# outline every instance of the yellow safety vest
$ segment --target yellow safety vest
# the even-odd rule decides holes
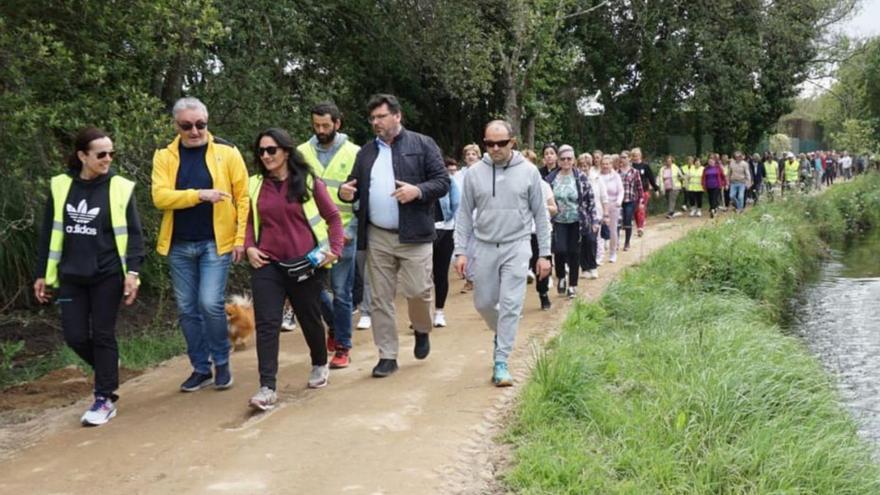
[[[785,164],[785,178],[786,182],[798,182],[799,170],[800,166],[798,160],[792,161],[788,160]]]
[[[774,160],[769,161],[764,162],[766,176],[765,177],[766,182],[772,185],[776,183],[778,178],[778,163]]]
[[[309,224],[317,245],[324,251],[330,251],[328,226],[321,215],[316,202],[314,193],[311,193],[308,201],[302,204],[303,212]],[[251,212],[253,216],[254,239],[258,242],[260,233],[260,218],[258,208],[258,200],[263,182],[263,177],[260,173],[249,177],[249,195],[251,203]],[[314,180],[312,174],[307,174],[306,185],[307,189],[314,191]]]
[[[60,284],[58,269],[63,250],[64,235],[63,214],[65,210],[65,203],[74,179],[66,174],[61,174],[52,178],[50,184],[53,206],[53,222],[49,245],[49,253],[46,266],[45,279],[46,285],[57,288]],[[126,211],[136,183],[119,176],[114,176],[110,179],[109,190],[110,215],[118,254],[120,258],[123,274],[127,274],[126,252],[127,252],[128,233]]]
[[[331,198],[340,212],[343,228],[347,228],[353,217],[353,204],[341,201],[338,196],[338,191],[342,184],[346,182],[351,173],[356,157],[360,147],[347,140],[337,151],[326,167],[323,166],[318,158],[316,148],[309,142],[305,142],[296,148],[302,155],[307,163],[326,185]]]
[[[684,171],[686,178],[687,186],[686,190],[693,192],[703,192],[702,183],[702,178],[704,167],[702,166],[697,167],[696,165],[684,165]]]

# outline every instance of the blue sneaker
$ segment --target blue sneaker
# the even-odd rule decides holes
[[[97,426],[105,424],[117,414],[116,408],[112,400],[96,394],[94,404],[84,414],[81,419],[82,426]]]
[[[197,372],[193,372],[187,380],[181,384],[180,389],[184,392],[194,392],[210,385],[213,381],[210,373],[205,374]]]
[[[497,387],[508,387],[513,385],[513,380],[508,370],[507,362],[496,362],[494,368],[492,383]]]
[[[233,379],[230,371],[230,367],[228,363],[227,364],[215,366],[215,372],[214,385],[215,389],[220,390],[228,389],[233,383]]]

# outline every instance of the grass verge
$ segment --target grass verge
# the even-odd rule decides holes
[[[880,176],[872,175],[835,188],[822,195],[755,207],[750,213],[694,232],[662,250],[612,284],[597,304],[577,303],[560,334],[537,361],[532,378],[525,387],[513,421],[503,438],[514,445],[513,465],[503,478],[508,489],[522,493],[880,493],[880,468],[872,460],[872,448],[858,437],[854,422],[838,402],[833,383],[801,342],[780,332],[778,327],[786,302],[821,257],[824,240],[835,240],[869,230],[880,222]]]

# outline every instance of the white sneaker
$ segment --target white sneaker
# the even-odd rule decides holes
[[[446,327],[447,324],[443,310],[435,310],[434,320],[433,323],[434,327]]]
[[[111,419],[116,416],[117,412],[116,408],[111,399],[100,396],[95,396],[95,400],[91,407],[84,414],[81,419],[82,426],[97,426],[105,424]]]
[[[535,282],[536,278],[534,272],[530,269],[527,274],[527,284],[532,284]]]
[[[313,366],[309,376],[308,383],[308,388],[323,388],[328,384],[329,372],[329,367],[326,365]]]
[[[584,278],[585,279],[589,278],[589,271],[585,270],[582,270],[580,273],[580,278]]]
[[[273,409],[277,400],[277,395],[275,391],[268,387],[263,386],[259,390],[249,401],[248,405],[253,408],[263,411]]]
[[[701,210],[697,210],[696,215],[697,217],[701,217],[702,216],[702,212]]]
[[[365,330],[371,327],[371,315],[361,315],[358,321],[356,326],[357,330]]]
[[[283,312],[283,317],[281,325],[281,330],[286,332],[293,331],[296,327],[296,323],[293,310],[291,306],[286,305]]]
[[[616,263],[617,259],[617,254],[615,253],[609,256],[609,263]]]
[[[597,269],[593,269],[588,272],[589,274],[589,278],[592,279],[598,279],[599,277],[598,271]]]

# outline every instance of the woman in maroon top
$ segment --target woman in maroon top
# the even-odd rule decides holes
[[[337,259],[343,248],[343,230],[340,215],[323,182],[318,179],[295,148],[295,144],[286,131],[272,127],[258,136],[254,147],[255,164],[263,179],[258,191],[250,191],[257,196],[256,210],[248,216],[245,245],[249,261],[254,270],[251,278],[256,323],[258,364],[261,388],[248,403],[253,407],[262,410],[271,409],[278,398],[275,392],[279,349],[279,333],[285,297],[289,299],[310,350],[312,369],[308,381],[309,388],[323,388],[328,382],[327,350],[321,313],[320,295],[328,267]],[[319,268],[300,276],[293,276],[280,264],[302,259],[318,245],[304,211],[303,204],[313,199],[329,230],[329,251],[323,251],[324,259]],[[255,234],[254,223],[255,212],[258,217],[259,232]],[[255,176],[251,178],[252,184],[260,178]]]

